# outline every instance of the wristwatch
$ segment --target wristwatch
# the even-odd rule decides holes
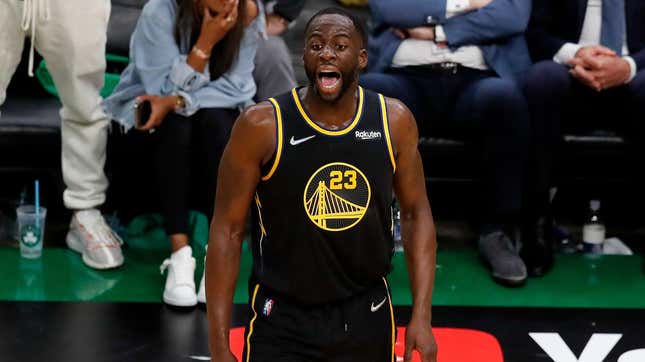
[[[183,109],[185,106],[186,105],[184,97],[178,94],[176,97],[175,106],[175,110]]]

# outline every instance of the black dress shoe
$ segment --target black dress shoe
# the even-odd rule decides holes
[[[522,233],[522,240],[523,246],[520,255],[525,263],[529,276],[534,277],[539,277],[543,276],[549,272],[553,266],[554,262],[554,239],[552,230],[553,224],[550,218],[544,217],[540,217],[534,222],[524,227]]]

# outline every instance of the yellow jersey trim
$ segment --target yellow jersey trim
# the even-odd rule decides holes
[[[323,128],[317,124],[313,121],[311,119],[305,111],[298,96],[297,90],[295,87],[292,91],[292,95],[296,105],[301,115],[310,126],[320,133],[330,136],[339,136],[344,135],[348,133],[353,130],[358,123],[361,117],[363,111],[364,97],[364,93],[363,88],[359,86],[359,98],[358,105],[355,117],[351,124],[341,130],[334,131]]]
[[[390,134],[389,125],[389,120],[387,114],[387,109],[385,99],[382,94],[378,94],[381,107],[381,111],[384,131],[387,145],[389,154],[393,169],[393,173],[397,172],[396,171],[396,163]]]
[[[254,323],[257,317],[257,313],[255,309],[255,305],[256,297],[259,289],[259,285],[258,283],[254,289],[253,295],[251,303],[251,307],[254,315],[251,321],[250,322],[249,328],[249,332],[247,336],[246,345],[247,345],[246,356],[246,362],[250,362],[250,356],[251,346],[250,341],[252,333],[253,333]]]
[[[391,360],[392,362],[396,362],[395,352],[396,336],[396,329],[394,315],[393,308],[389,286],[384,276],[383,279],[386,288],[389,305],[391,321]]]
[[[268,100],[273,104],[276,113],[277,131],[277,145],[276,156],[272,166],[268,174],[261,178],[262,181],[268,181],[272,177],[276,170],[279,164],[283,147],[283,135],[282,116],[281,109],[278,103],[273,97]]]

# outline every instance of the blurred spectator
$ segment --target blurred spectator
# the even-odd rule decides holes
[[[543,273],[549,269],[553,261],[550,234],[549,188],[553,183],[553,164],[563,128],[590,131],[599,126],[622,132],[636,139],[640,155],[645,151],[642,147],[645,126],[645,2],[637,0],[534,0],[532,17],[527,32],[528,44],[535,64],[529,72],[526,81],[526,93],[531,115],[534,139],[531,166],[530,210],[535,210],[529,217],[526,228],[531,231],[525,239],[528,265],[535,273]]]
[[[155,163],[156,175],[150,180],[131,180],[138,185],[158,185],[160,201],[173,253],[162,265],[162,271],[168,270],[163,297],[165,303],[178,306],[191,306],[206,299],[203,293],[203,276],[198,297],[195,292],[194,274],[195,264],[188,238],[189,200],[192,191],[197,187],[199,198],[204,204],[198,206],[211,220],[215,196],[219,161],[240,108],[250,104],[256,90],[252,75],[254,58],[258,41],[266,29],[262,2],[246,0],[150,0],[144,8],[131,39],[130,62],[112,96],[104,102],[107,111],[128,129],[134,125],[134,104],[149,101],[152,106],[151,115],[141,130],[155,130],[156,150],[150,153],[151,157],[140,157],[143,162],[149,159]]]
[[[367,0],[336,0],[341,4],[347,6],[359,6],[357,7],[367,6],[369,1]]]
[[[66,241],[69,247],[82,254],[83,262],[92,268],[103,269],[118,267],[123,263],[120,238],[107,225],[98,208],[104,203],[108,181],[104,173],[106,151],[108,119],[101,109],[99,92],[102,87],[106,65],[105,56],[106,37],[111,2],[103,0],[67,0],[63,1],[1,0],[0,5],[0,106],[4,103],[7,86],[20,61],[25,37],[30,36],[29,72],[32,76],[34,48],[44,57],[58,92],[61,103],[62,169],[66,189],[63,196],[65,206],[74,211]]]
[[[406,0],[395,1],[372,0],[369,5],[378,24],[370,45],[370,72],[360,79],[363,86],[400,99],[409,107],[422,127],[425,122],[449,128],[461,135],[470,137],[479,147],[482,157],[482,204],[479,211],[482,223],[478,243],[481,256],[490,267],[493,278],[504,285],[518,285],[524,282],[527,276],[525,265],[519,255],[519,245],[512,237],[512,231],[518,226],[522,203],[524,175],[529,135],[529,121],[526,103],[515,78],[531,65],[523,33],[529,20],[531,4],[528,0],[442,0],[438,1]]]
[[[260,101],[289,91],[297,85],[293,68],[291,55],[284,40],[280,36],[298,16],[305,4],[305,0],[278,0],[267,3],[266,29],[268,37],[263,41],[259,42],[255,60],[255,68],[253,74],[257,87],[255,100]]]

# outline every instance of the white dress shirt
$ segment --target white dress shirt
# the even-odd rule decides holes
[[[582,47],[592,45],[599,45],[601,38],[602,16],[602,0],[588,0],[582,31],[578,43],[567,43],[563,45],[553,59],[556,63],[565,64],[575,57],[576,54]],[[637,67],[635,61],[629,55],[625,30],[625,37],[623,41],[622,52],[621,56],[629,63],[630,69],[630,76],[626,82],[630,82],[635,76],[637,72]]]
[[[398,67],[413,66],[433,64],[447,62],[454,62],[466,67],[483,70],[489,69],[484,59],[483,53],[478,46],[463,46],[456,49],[452,49],[445,47],[440,47],[436,42],[445,42],[446,36],[441,25],[435,26],[435,37],[436,41],[413,39],[406,39],[402,41],[397,50],[392,61],[392,67]],[[446,17],[450,17],[461,14],[470,10],[470,4],[469,0],[446,0]]]

